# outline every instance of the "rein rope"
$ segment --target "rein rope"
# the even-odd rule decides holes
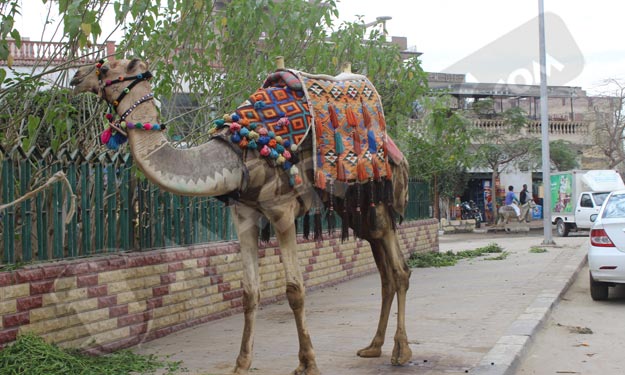
[[[166,128],[164,124],[138,123],[128,122],[124,120],[141,104],[154,99],[154,94],[151,92],[145,95],[131,105],[124,113],[120,115],[116,113],[118,106],[125,97],[138,83],[149,80],[153,77],[152,73],[148,71],[127,77],[121,76],[116,79],[102,81],[101,73],[101,69],[107,60],[99,60],[96,66],[96,74],[101,84],[100,96],[106,100],[112,107],[115,114],[119,115],[118,119],[114,120],[114,113],[107,113],[105,117],[109,122],[106,126],[100,137],[101,143],[106,145],[109,149],[118,150],[119,146],[127,141],[127,134],[126,129],[163,130]],[[105,96],[105,88],[120,83],[129,81],[133,80],[128,86],[124,88],[117,98],[111,102]]]

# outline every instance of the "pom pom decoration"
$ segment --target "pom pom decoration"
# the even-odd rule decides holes
[[[256,131],[262,136],[268,136],[268,131],[267,129],[263,127],[259,127]]]
[[[236,132],[232,134],[231,139],[232,142],[238,144],[242,139],[239,133],[237,132]]]
[[[112,135],[112,130],[110,127],[106,129],[101,133],[100,138],[101,143],[106,145],[110,139]]]
[[[236,122],[232,122],[229,127],[230,127],[230,131],[234,133],[239,131],[240,129],[241,131],[241,126],[240,124]]]
[[[235,113],[231,115],[231,118],[233,122],[237,122],[241,119],[239,115]]]
[[[249,139],[252,140],[256,141],[257,140],[261,137],[260,136],[257,132],[251,130],[248,136]]]
[[[260,154],[263,156],[269,156],[271,152],[269,148],[265,144],[260,151]]]
[[[260,136],[258,140],[258,143],[262,145],[267,145],[269,143],[270,139],[268,136]]]
[[[250,135],[250,130],[246,128],[241,128],[239,132],[242,137],[248,137],[249,133]]]

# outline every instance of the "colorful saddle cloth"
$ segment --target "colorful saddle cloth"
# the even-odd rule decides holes
[[[403,157],[386,134],[384,117],[380,96],[366,76],[344,73],[335,77],[324,75],[312,75],[297,71],[281,70],[269,75],[262,87],[237,109],[232,118],[235,123],[230,125],[232,135],[231,140],[243,148],[259,150],[261,155],[273,159],[292,175],[297,175],[296,161],[291,159],[290,150],[294,152],[312,129],[313,144],[316,151],[314,161],[316,187],[323,189],[337,181],[349,184],[375,182],[391,179],[391,169],[389,165],[389,156],[398,161]]]
[[[391,173],[386,150],[388,143],[381,100],[377,92],[366,76],[344,73],[334,77],[323,75],[314,75],[298,72],[297,75],[302,83],[314,123],[314,141],[317,152],[315,159],[315,185],[324,190],[329,182],[338,181],[351,183],[356,182],[364,183],[384,179],[390,179]]]

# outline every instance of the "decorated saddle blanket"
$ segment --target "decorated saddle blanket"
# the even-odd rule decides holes
[[[380,97],[371,83],[365,76],[345,73],[335,77],[324,75],[312,75],[297,71],[281,70],[269,75],[260,89],[250,96],[227,121],[232,134],[231,141],[243,148],[259,150],[261,155],[273,160],[293,175],[297,175],[297,168],[293,168],[296,161],[291,159],[300,144],[311,133],[315,151],[314,165],[316,187],[325,190],[328,184],[337,181],[349,183],[363,183],[391,178],[389,157],[398,163],[404,157],[386,134],[385,123]]]
[[[303,85],[314,122],[314,141],[316,149],[315,166],[315,184],[320,188],[324,188],[328,181],[363,182],[391,178],[391,172],[385,148],[388,143],[385,128],[385,122],[380,97],[371,83],[365,76],[344,73],[336,77],[321,75],[311,75],[299,72],[298,75]]]

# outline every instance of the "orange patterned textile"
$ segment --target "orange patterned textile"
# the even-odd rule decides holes
[[[390,179],[391,175],[386,152],[387,140],[382,104],[377,92],[371,83],[365,76],[353,74],[342,74],[336,77],[321,75],[310,75],[299,72],[297,74],[303,84],[311,113],[313,118],[316,153],[315,164],[315,186],[325,190],[327,183],[337,181],[351,183],[356,182],[363,183]]]

